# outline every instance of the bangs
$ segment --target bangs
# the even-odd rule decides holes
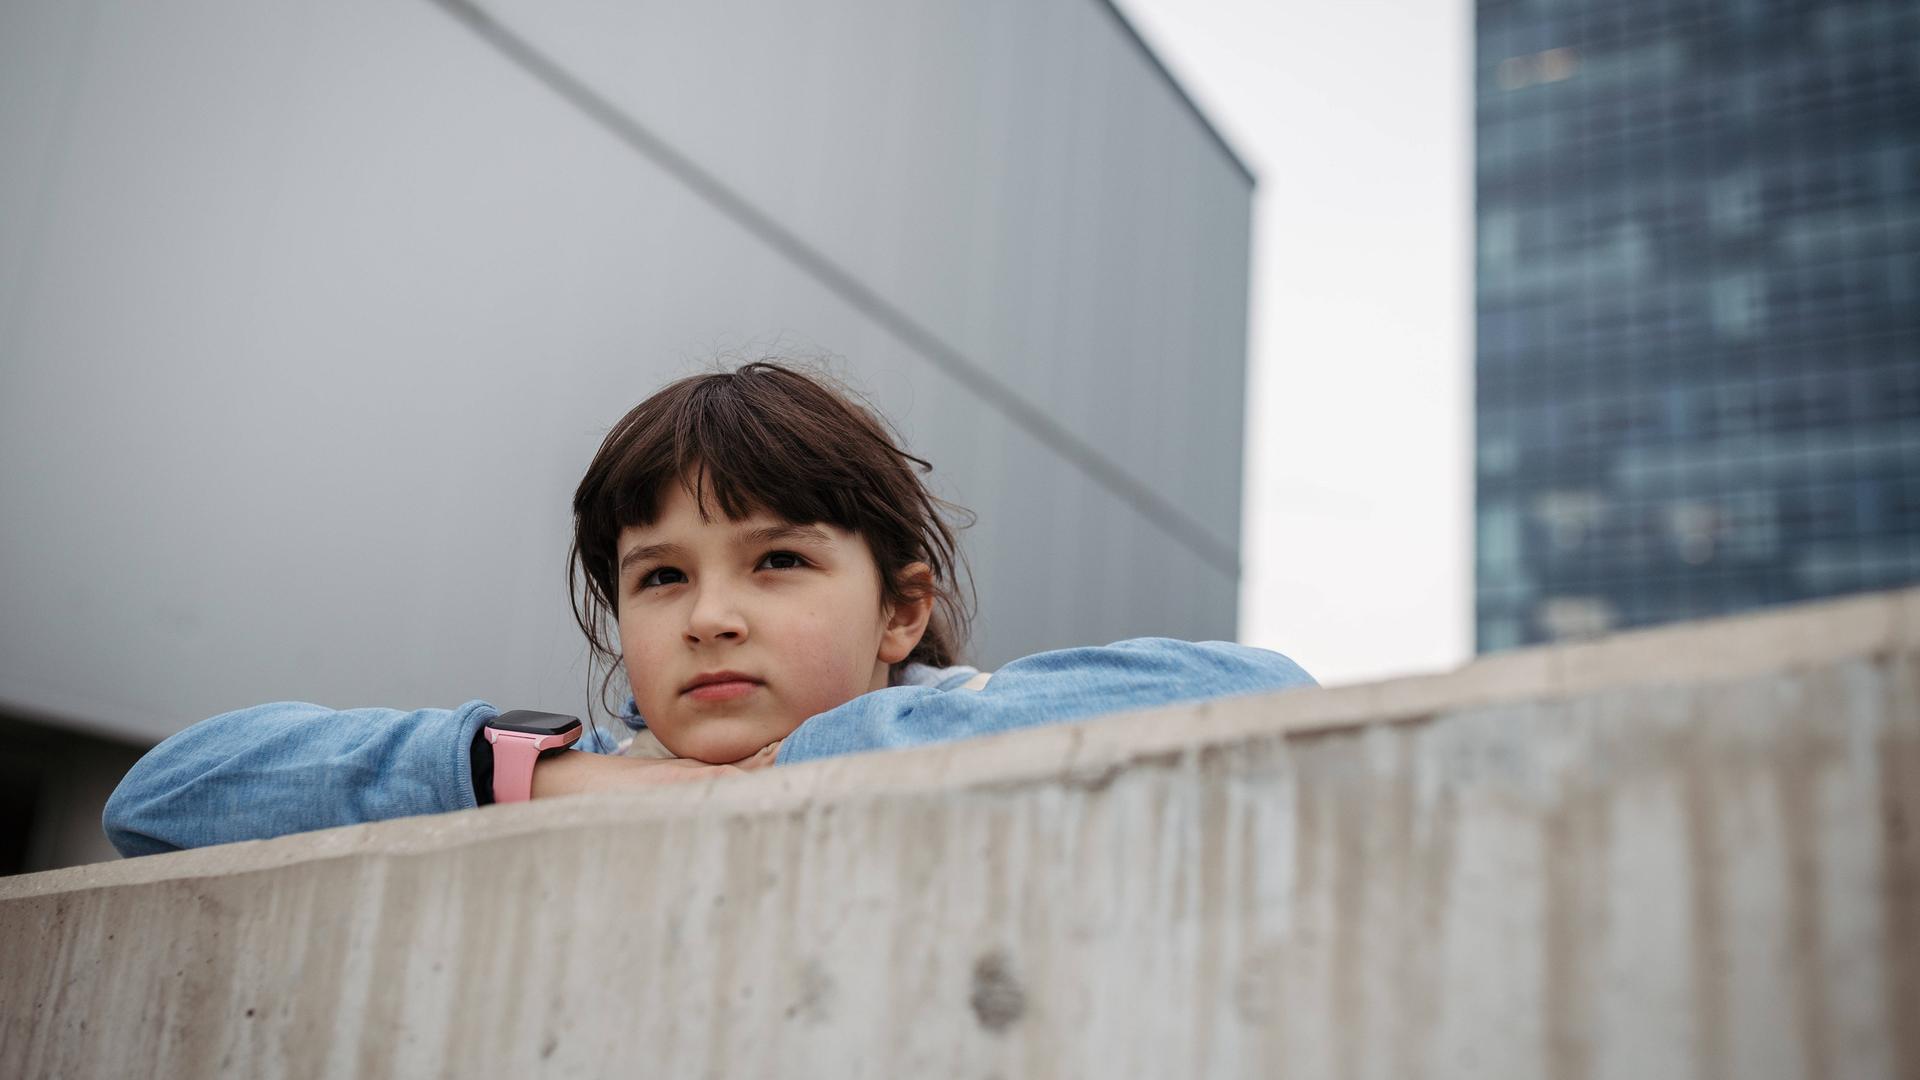
[[[703,522],[720,515],[736,521],[762,511],[796,524],[827,523],[856,533],[872,512],[872,485],[862,483],[860,463],[874,454],[873,440],[810,409],[793,407],[790,388],[775,401],[760,400],[752,380],[702,381],[662,405],[659,415],[649,417],[605,477],[604,500],[612,532],[656,523],[668,484],[679,484],[694,502]]]

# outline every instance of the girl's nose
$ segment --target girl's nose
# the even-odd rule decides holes
[[[690,643],[722,640],[741,640],[747,636],[746,619],[730,590],[703,586],[697,592],[689,615],[685,633]]]

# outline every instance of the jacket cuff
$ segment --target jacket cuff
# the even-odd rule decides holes
[[[468,809],[491,804],[493,800],[492,789],[493,758],[491,745],[485,738],[483,729],[487,723],[498,716],[498,711],[484,701],[474,701],[458,710],[457,720],[460,725],[460,736],[455,742],[452,772],[457,786],[458,809]]]

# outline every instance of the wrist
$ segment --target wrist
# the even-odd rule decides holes
[[[578,718],[561,714],[517,710],[494,717],[482,729],[482,735],[492,746],[492,801],[499,803],[523,801],[533,797],[534,774],[544,760],[561,755],[582,736],[582,724]]]
[[[617,760],[590,753],[561,751],[557,753],[542,756],[534,765],[530,798],[537,799],[581,793],[592,789],[595,778],[601,775],[602,767],[608,762]]]

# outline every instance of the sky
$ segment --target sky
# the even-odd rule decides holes
[[[1118,0],[1120,8],[1256,175],[1239,636],[1243,642],[1285,652],[1328,685],[1454,668],[1471,656],[1472,161],[1472,9],[1467,0],[1347,0],[1334,4],[1243,0]]]

